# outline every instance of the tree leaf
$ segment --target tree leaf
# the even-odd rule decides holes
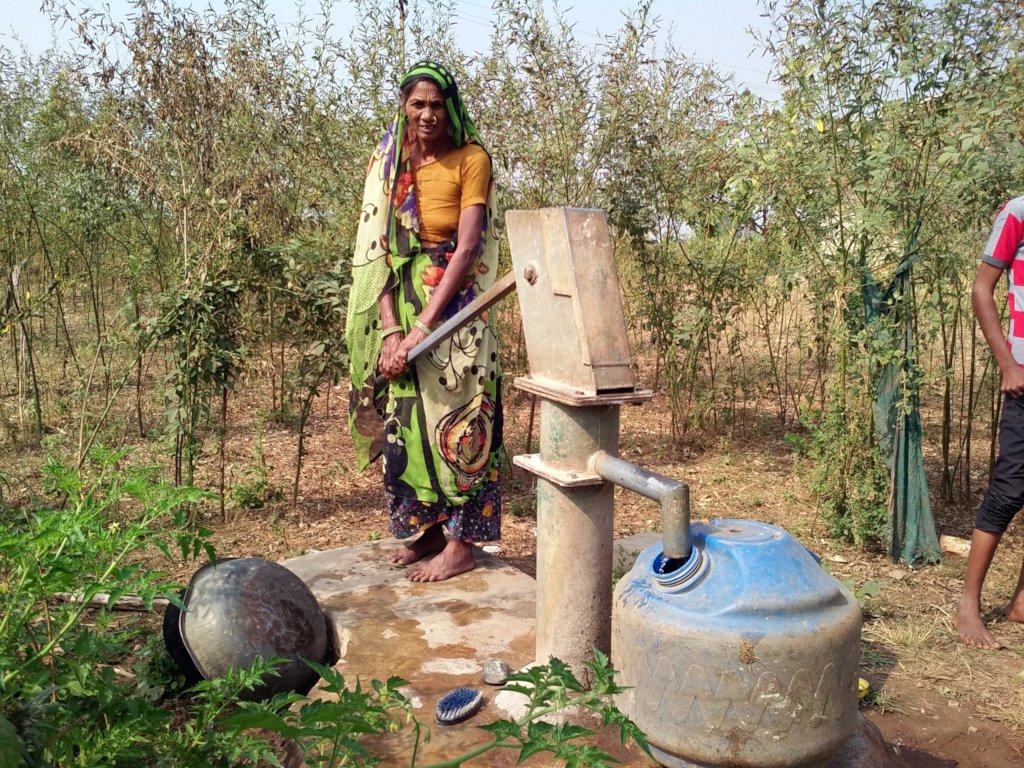
[[[271,711],[260,708],[253,708],[240,711],[220,721],[220,726],[235,731],[240,731],[251,728],[262,729],[278,733],[288,738],[296,738],[302,734],[301,729],[285,721],[282,717]]]
[[[19,766],[21,758],[21,741],[15,728],[12,723],[5,718],[3,714],[0,714],[0,765],[5,766]]]

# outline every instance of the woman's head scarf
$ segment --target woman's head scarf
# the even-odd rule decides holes
[[[425,78],[433,80],[439,87],[445,99],[449,122],[454,132],[453,137],[457,148],[469,141],[480,143],[480,137],[461,99],[456,81],[444,66],[428,60],[424,60],[419,62],[406,72],[399,86],[400,90],[404,88],[412,81]],[[403,125],[405,121],[404,110],[400,110],[399,118]]]

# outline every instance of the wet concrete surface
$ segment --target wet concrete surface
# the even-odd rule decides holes
[[[416,583],[405,579],[405,569],[387,563],[387,554],[399,544],[394,540],[383,540],[330,551],[311,553],[282,563],[307,583],[333,623],[337,638],[338,668],[351,685],[358,678],[366,688],[372,679],[385,680],[396,675],[410,682],[402,691],[413,703],[417,719],[430,728],[430,742],[420,745],[416,765],[426,765],[454,757],[491,741],[491,735],[478,726],[515,716],[514,706],[497,701],[502,688],[485,685],[480,677],[486,660],[501,659],[515,671],[534,661],[536,584],[533,578],[478,549],[476,569],[441,583]],[[482,710],[465,722],[451,726],[439,726],[434,719],[435,704],[442,695],[459,686],[475,686],[484,692]],[[406,726],[398,734],[366,741],[368,748],[389,766],[409,766],[414,744],[412,729]],[[597,744],[628,766],[656,766],[638,750],[627,750],[618,745],[618,730],[599,733]],[[516,766],[516,751],[490,751],[467,765]],[[538,767],[564,764],[539,756],[523,764]],[[600,722],[580,723],[599,731]]]

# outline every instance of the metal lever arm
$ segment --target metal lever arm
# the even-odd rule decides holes
[[[495,304],[515,289],[516,285],[514,272],[510,271],[500,278],[487,290],[443,323],[410,351],[407,360],[410,366],[421,356],[452,336],[462,327]],[[386,376],[378,375],[374,383],[378,389],[384,386],[387,381]]]

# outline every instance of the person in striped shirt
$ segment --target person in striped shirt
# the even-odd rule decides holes
[[[970,646],[988,649],[1003,648],[983,622],[980,610],[981,591],[997,547],[1010,522],[1024,504],[1024,196],[1010,200],[997,216],[972,288],[972,305],[980,327],[1001,373],[1001,388],[1004,398],[999,429],[999,454],[993,469],[993,477],[985,496],[977,511],[963,589],[954,618],[960,640]],[[1004,612],[1008,620],[1024,622],[1024,561],[1013,596]],[[999,279],[1005,273],[1008,279],[1009,333],[1004,334],[994,294]]]

